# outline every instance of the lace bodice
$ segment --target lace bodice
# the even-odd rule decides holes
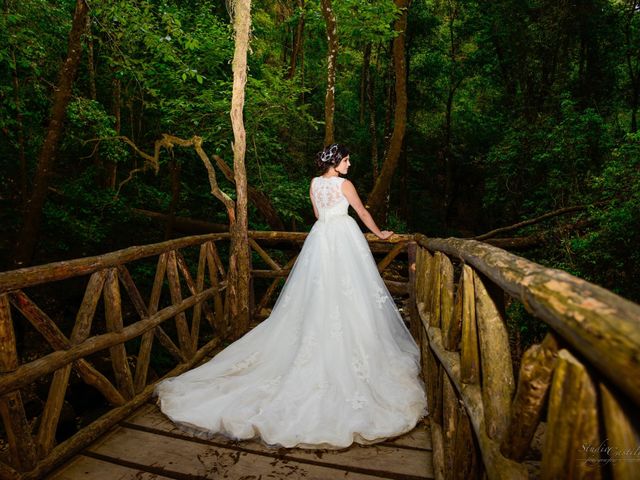
[[[312,180],[311,190],[314,203],[320,216],[320,220],[326,219],[328,216],[345,215],[347,214],[349,204],[341,189],[343,183],[345,179],[340,177],[331,177],[327,178],[320,176]]]

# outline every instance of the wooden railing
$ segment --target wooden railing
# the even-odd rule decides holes
[[[228,246],[229,234],[219,233],[184,238],[147,246],[135,247],[103,255],[0,273],[0,408],[8,449],[0,464],[0,479],[37,479],[93,441],[152,397],[154,386],[160,378],[149,378],[152,350],[172,359],[174,367],[162,377],[180,374],[205,359],[227,336],[230,331],[224,256],[216,245],[222,243],[220,250]],[[288,273],[307,234],[280,232],[250,232],[250,239],[253,255],[251,311],[257,321],[267,316],[279,285]],[[72,371],[76,372],[83,382],[97,390],[111,408],[107,413],[60,443],[56,443],[56,434]],[[62,288],[76,277],[86,278],[84,296],[71,323],[57,315],[46,313],[29,290],[45,284]],[[52,351],[29,361],[20,361],[13,325],[26,320]],[[27,416],[22,396],[34,383],[46,381],[50,377],[48,397],[41,410]],[[378,266],[384,272],[411,237],[399,236],[392,242],[370,242],[373,251],[387,253]],[[132,271],[156,269],[146,295]],[[89,358],[98,353],[108,357],[111,371],[100,371]],[[404,278],[388,283],[390,289],[409,293],[408,281]],[[104,316],[96,312],[102,298]],[[256,292],[262,294],[258,303],[253,301]],[[260,283],[264,281],[270,282],[262,289]]]
[[[156,381],[149,382],[149,370],[152,351],[160,346],[166,356],[172,358],[175,367],[166,374],[171,377],[187,370],[199,362],[218,345],[228,330],[225,298],[226,274],[215,241],[228,240],[229,234],[223,233],[179,239],[153,245],[129,248],[109,254],[0,273],[0,408],[10,457],[0,464],[0,477],[8,479],[36,479],[93,441],[151,397]],[[96,389],[113,408],[69,438],[56,445],[56,433],[72,370],[87,384]],[[42,284],[67,281],[78,276],[88,276],[85,292],[68,336],[61,329],[62,319],[55,321],[35,302],[28,290]],[[27,320],[53,351],[21,364],[18,355],[13,324]],[[32,419],[25,412],[21,391],[52,374],[47,398],[42,411],[36,413],[37,427],[32,429]],[[146,302],[128,269],[135,262],[156,258],[154,276]],[[88,357],[107,349],[112,372],[100,372]],[[196,275],[192,276],[185,255],[198,246]],[[104,306],[104,317],[95,314],[101,298]],[[123,301],[136,314],[127,316]],[[185,287],[189,295],[183,298]],[[137,345],[130,345],[135,338]]]
[[[599,478],[612,472],[614,478],[633,478],[639,455],[637,407],[640,403],[640,306],[563,272],[546,268],[483,243],[453,239],[429,239],[421,235],[397,235],[385,242],[366,236],[390,291],[401,298],[413,334],[421,346],[430,413],[435,477],[440,478],[479,478],[484,470],[490,479],[525,479],[530,471],[545,478]],[[210,355],[226,338],[229,331],[229,311],[226,295],[225,249],[230,235],[219,233],[130,248],[100,256],[0,273],[0,410],[9,447],[8,458],[0,464],[0,478],[36,479],[93,441],[151,397],[158,379],[184,372]],[[250,309],[254,322],[266,318],[307,234],[280,232],[251,232],[252,278]],[[112,409],[67,439],[56,444],[56,432],[72,369],[103,396]],[[39,285],[70,281],[75,277],[88,277],[84,295],[68,333],[38,306],[30,290]],[[528,349],[520,359],[510,347],[505,308],[505,297],[520,301],[535,316],[552,327],[544,341]],[[32,360],[20,362],[13,327],[23,316],[53,350]],[[27,417],[20,392],[50,375],[49,394],[42,410]],[[174,368],[150,378],[151,352],[159,352],[171,359]],[[111,372],[100,371],[91,361],[95,353],[108,351]],[[536,433],[542,440],[542,457],[537,459],[530,442]],[[614,450],[607,457],[597,450],[605,439]],[[145,283],[139,271],[154,269],[156,274]],[[105,317],[95,314],[101,298]]]
[[[481,242],[455,239],[431,239],[416,234],[418,246],[416,266],[416,285],[418,313],[422,326],[420,333],[430,412],[435,478],[478,478],[483,469],[490,479],[519,479],[531,476],[544,479],[604,478],[637,479],[640,462],[640,420],[637,412],[640,405],[640,306],[565,272],[544,267]],[[521,301],[531,314],[547,324],[551,330],[540,344],[534,344],[515,363],[510,345],[504,301]],[[540,437],[541,454],[537,455],[532,444],[533,436]],[[518,375],[514,374],[513,363],[520,364]]]

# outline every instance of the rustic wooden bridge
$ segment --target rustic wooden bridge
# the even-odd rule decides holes
[[[0,273],[0,411],[5,432],[0,467],[1,479],[180,479],[339,478],[362,479],[485,478],[494,479],[637,478],[640,465],[640,306],[563,271],[549,269],[489,245],[471,240],[428,238],[422,235],[398,235],[386,242],[367,237],[387,285],[396,298],[421,349],[430,416],[407,435],[372,446],[356,446],[340,451],[269,448],[258,441],[233,442],[221,436],[203,441],[178,430],[161,415],[151,400],[154,386],[162,377],[177,375],[210,358],[229,341],[230,319],[226,281],[229,234],[223,233],[184,238],[92,257]],[[255,322],[265,318],[306,234],[278,232],[250,232],[253,256],[250,310]],[[73,382],[87,384],[105,406],[96,419],[71,434],[60,427],[64,406],[78,399],[68,393]],[[510,318],[522,304],[532,321],[548,325],[546,337],[520,354]],[[71,321],[60,312],[46,314],[48,294],[80,288],[85,290]],[[22,352],[14,331],[41,337],[48,350],[33,356]],[[33,407],[34,388],[48,388],[47,400]]]

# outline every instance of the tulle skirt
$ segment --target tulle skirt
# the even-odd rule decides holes
[[[208,362],[179,376],[159,382],[155,391],[162,412],[181,428],[203,437],[210,437],[220,433],[235,439],[250,439],[258,436],[267,444],[276,446],[314,448],[344,448],[354,442],[368,444],[408,432],[427,413],[424,387],[419,377],[419,350],[407,329],[379,273],[365,238],[354,220],[345,214],[317,221],[306,241],[269,318],[229,346]]]

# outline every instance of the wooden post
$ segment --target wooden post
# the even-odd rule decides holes
[[[638,448],[640,444],[640,436],[637,429],[638,425],[634,426],[631,419],[637,412],[637,406],[624,405],[619,395],[615,396],[611,390],[601,381],[600,388],[601,401],[607,441],[607,447],[614,448],[611,458],[611,466],[615,480],[633,480],[638,478]]]
[[[234,138],[233,144],[234,160],[234,175],[236,190],[236,222],[230,222],[231,243],[230,250],[228,284],[228,297],[230,301],[230,311],[234,320],[233,333],[237,338],[249,329],[249,288],[250,278],[248,232],[248,212],[247,208],[248,196],[247,180],[245,164],[246,136],[243,117],[243,110],[245,98],[245,87],[247,75],[247,53],[250,39],[249,35],[251,22],[251,0],[233,0],[233,25],[235,37],[235,47],[232,65],[233,77],[233,87],[230,112],[231,121]]]
[[[405,243],[397,243],[377,265],[379,273],[382,273],[393,261],[405,248]],[[407,253],[409,253],[409,247],[410,243],[406,245],[407,249]],[[415,244],[415,242],[411,242]],[[415,263],[415,257],[414,260]]]
[[[480,365],[476,316],[476,312],[474,282],[474,275],[473,270],[469,266],[465,264],[462,269],[462,285],[463,289],[462,322],[461,361],[461,381],[464,383],[475,383],[479,382],[480,370]]]
[[[598,479],[602,476],[600,460],[600,440],[598,430],[597,398],[595,387],[584,366],[566,350],[559,351],[550,393],[547,426],[541,468],[541,480],[572,479]]]
[[[476,300],[476,317],[479,334],[482,378],[482,395],[485,412],[487,435],[498,442],[502,439],[507,429],[510,416],[511,403],[515,387],[508,335],[501,310],[494,298],[490,296],[480,277],[476,275],[474,279],[474,284]]]
[[[150,385],[124,405],[113,409],[75,434],[70,438],[55,447],[50,454],[39,462],[34,469],[24,474],[21,480],[38,480],[45,478],[45,474],[73,455],[79,452],[132,413],[152,397],[156,385]],[[218,346],[219,338],[214,338],[204,346],[189,360],[185,363],[177,366],[162,378],[176,376],[187,371],[200,362]]]
[[[176,305],[182,302],[182,296],[179,278],[178,276],[176,254],[174,250],[168,253],[167,264],[167,276],[169,281],[169,285],[172,304]],[[179,343],[181,351],[186,358],[190,358],[193,354],[192,346],[192,342],[190,338],[190,332],[187,323],[185,312],[181,312],[176,315],[175,320]]]
[[[217,290],[214,297],[215,323],[215,332],[225,339],[227,333],[225,311],[225,306],[220,291],[220,284],[217,275],[218,270],[216,258],[217,258],[215,247],[211,241],[206,244],[207,248],[206,259],[209,273],[210,285]],[[222,272],[221,275],[225,275]]]
[[[36,459],[36,452],[34,443],[30,433],[30,428],[26,418],[21,396],[19,391],[14,391],[0,397],[0,413],[2,417],[13,465],[18,470],[28,470],[32,468]],[[8,298],[3,293],[0,297],[0,373],[4,374],[15,370],[18,366],[18,361],[15,337]]]
[[[199,293],[203,290],[204,280],[204,256],[201,262],[199,259],[198,275],[201,275],[202,279],[202,288],[199,290],[191,275],[185,260],[181,253],[176,251],[177,266],[184,279],[190,294],[195,295]],[[198,343],[201,316],[201,312],[204,311],[205,316],[212,325],[214,321],[212,313],[207,302],[200,302],[194,306],[190,336],[193,342],[192,349],[195,353]]]
[[[451,478],[457,467],[453,464],[454,454],[454,444],[458,426],[457,423],[457,404],[458,402],[456,394],[446,371],[443,371],[442,384],[442,391],[443,439],[443,446],[444,464],[445,478]]]
[[[449,350],[456,350],[457,345],[453,344],[455,339],[452,336],[452,332],[455,328],[452,324],[453,320],[454,300],[454,279],[453,266],[450,259],[446,255],[442,255],[440,265],[441,269],[440,276],[440,301],[441,307],[440,312],[443,337],[445,347]]]
[[[460,355],[456,352],[447,351],[443,346],[441,330],[430,326],[427,330],[432,353],[445,371],[455,388],[458,395],[463,401],[470,420],[482,455],[483,465],[487,473],[487,479],[506,480],[527,479],[526,466],[503,457],[500,453],[498,443],[488,437],[485,426],[484,406],[480,386],[476,384],[469,384],[465,385],[460,382],[460,375],[459,371]],[[434,465],[436,451],[434,446]]]
[[[441,273],[442,269],[441,265],[443,256],[439,251],[434,254],[432,265],[428,291],[430,296],[429,326],[438,328],[442,325],[440,321],[441,315]]]
[[[39,457],[44,457],[50,452],[54,445],[56,432],[59,418],[62,409],[71,371],[72,365],[71,363],[55,372],[50,387],[49,392],[37,436],[37,445]]]
[[[137,357],[134,379],[134,392],[137,394],[143,389],[145,385],[153,342],[155,329],[152,329],[142,334],[141,341]],[[149,311],[127,268],[123,265],[118,266],[119,277],[127,292],[141,320],[149,317]],[[154,304],[157,305],[157,299]]]
[[[107,330],[111,332],[122,332],[123,326],[121,302],[120,292],[118,282],[118,275],[116,267],[109,270],[105,283],[104,291],[105,313]],[[113,369],[118,389],[126,399],[131,399],[134,395],[133,381],[130,369],[128,364],[127,355],[124,343],[110,347]]]
[[[432,441],[433,469],[436,480],[441,479],[448,479],[448,473],[445,460],[443,432],[442,404],[443,398],[442,390],[443,378],[446,374],[437,362],[432,353],[430,353],[432,361],[431,369],[435,371],[435,382],[433,394],[433,404],[431,404],[431,419],[430,426]]]
[[[106,268],[92,274],[85,290],[85,294],[77,315],[73,330],[71,336],[71,344],[77,344],[85,340],[89,336],[92,322],[104,283],[107,272]]]
[[[416,305],[419,305],[420,303],[424,303],[423,292],[422,293],[423,283],[424,261],[425,261],[424,248],[417,246],[416,251],[416,268],[415,273],[416,277],[415,286],[416,293],[415,298]]]
[[[82,342],[73,343],[62,333],[54,321],[44,312],[23,292],[19,290],[7,294],[8,298],[32,325],[56,351],[66,350]],[[106,377],[96,370],[86,359],[82,358],[74,361],[74,366],[84,382],[100,391],[112,405],[120,405],[125,402],[122,396]],[[82,305],[78,314],[81,318],[72,334],[80,338],[89,326],[90,317],[88,315],[89,303],[98,302],[95,298]],[[96,296],[100,293],[94,284]],[[58,368],[63,368],[67,364],[63,364]]]
[[[206,264],[206,247],[202,244],[199,251],[198,266],[196,280],[194,287],[197,294],[204,290],[204,283]],[[198,350],[200,317],[202,309],[202,304],[200,303],[194,306],[191,335],[193,344],[192,347],[196,352]],[[212,328],[213,328],[215,321],[211,312],[208,308],[208,315],[205,315]],[[203,303],[208,307],[209,304]]]
[[[410,325],[410,331],[414,339],[417,341],[419,340],[419,334],[421,327],[420,318],[417,310],[416,295],[417,295],[416,288],[416,256],[417,244],[414,242],[409,242],[407,245],[409,284],[409,303]],[[401,246],[403,244],[397,244]]]
[[[503,439],[501,446],[501,452],[505,457],[520,461],[524,458],[540,420],[550,384],[559,346],[552,334],[548,334],[542,344],[534,345],[527,350],[522,358],[517,390],[512,406],[512,414],[507,432]]]
[[[457,426],[453,443],[452,478],[458,480],[477,480],[479,477],[479,462],[477,448],[473,438],[472,426],[464,406],[458,405],[457,410]]]

